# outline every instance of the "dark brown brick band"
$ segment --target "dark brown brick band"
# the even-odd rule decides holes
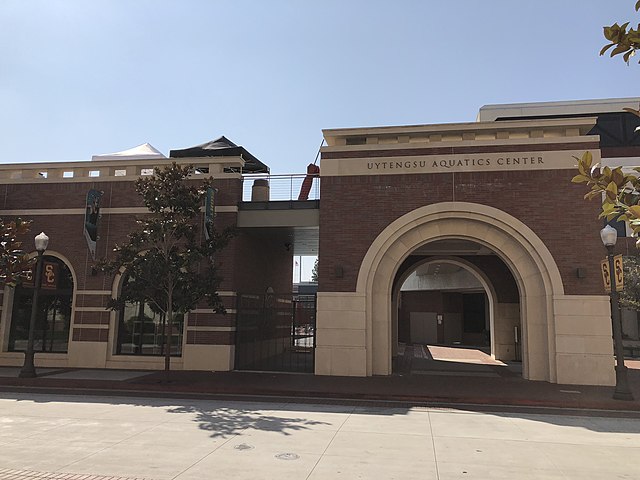
[[[235,314],[196,313],[189,313],[187,322],[188,326],[215,327],[235,327],[236,323],[236,318]]]
[[[76,314],[74,322],[75,325],[88,324],[93,324],[108,325],[110,321],[110,311],[76,311]]]
[[[83,328],[74,328],[72,337],[73,341],[98,342],[108,342],[108,333],[109,333],[107,329]]]
[[[210,331],[187,331],[187,344],[214,345],[235,345],[235,332],[230,332],[222,331],[224,332]]]

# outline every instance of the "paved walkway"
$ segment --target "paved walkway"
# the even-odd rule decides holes
[[[0,368],[0,392],[52,392],[57,393],[165,396],[199,398],[214,398],[219,395],[260,397],[265,396],[307,399],[373,400],[418,405],[456,404],[501,405],[586,409],[622,410],[640,412],[640,370],[629,370],[635,401],[627,402],[612,399],[613,387],[563,385],[527,381],[518,376],[480,375],[475,372],[458,372],[454,375],[439,372],[402,376],[360,378],[344,377],[321,377],[312,375],[238,372],[171,372],[168,377],[162,372],[95,370],[60,370],[52,372],[41,369],[41,377],[33,379],[17,379],[17,369]]]
[[[168,372],[95,369],[38,369],[39,377],[34,379],[19,379],[17,367],[0,367],[0,392],[48,392],[57,393],[163,396],[201,398],[214,398],[218,396],[285,397],[308,401],[319,399],[398,402],[407,405],[441,405],[463,404],[582,409],[625,410],[640,416],[640,361],[627,361],[630,384],[635,400],[629,402],[612,400],[613,387],[562,385],[523,380],[520,373],[520,364],[505,364],[493,360],[482,352],[456,348],[448,350],[430,345],[427,349],[412,347],[411,361],[399,366],[399,374],[386,377],[333,377],[283,373],[175,371]]]
[[[400,479],[404,480],[497,479],[640,479],[640,419],[564,416],[510,412],[479,413],[467,410],[423,407],[389,408],[279,402],[253,402],[105,397],[82,398],[75,396],[4,393],[0,399],[0,479],[107,480],[142,478],[153,480],[252,479]]]

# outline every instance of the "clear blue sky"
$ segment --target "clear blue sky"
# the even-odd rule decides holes
[[[188,147],[224,135],[249,150],[278,173],[301,172],[315,157],[325,128],[472,121],[483,104],[640,96],[640,65],[597,56],[604,43],[601,26],[617,21],[640,21],[633,8],[635,0],[464,0],[416,1],[334,0],[312,1],[84,0],[1,0],[0,9],[0,163],[87,160],[94,154],[116,152],[148,141],[167,155],[170,148]]]

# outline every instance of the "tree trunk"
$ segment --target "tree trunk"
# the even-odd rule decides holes
[[[168,296],[167,313],[167,325],[165,339],[165,372],[167,372],[167,376],[170,369],[171,349],[171,341],[173,322],[172,294],[172,292],[169,292]]]

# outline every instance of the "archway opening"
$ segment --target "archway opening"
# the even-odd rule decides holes
[[[46,254],[43,258],[43,269],[36,315],[34,338],[34,350],[38,352],[59,353],[67,353],[68,349],[74,285],[73,276],[69,268],[62,259]],[[27,347],[30,319],[32,308],[34,283],[33,279],[24,282],[16,288],[13,297],[13,305],[11,311],[11,322],[8,346],[8,351],[25,351]]]
[[[396,273],[392,289],[393,341],[393,368],[396,373],[425,373],[496,374],[496,368],[506,368],[508,373],[521,374],[521,325],[518,286],[509,268],[494,251],[482,244],[466,239],[451,238],[433,241],[415,248],[403,261]]]

